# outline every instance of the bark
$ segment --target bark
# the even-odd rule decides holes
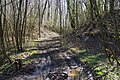
[[[1,48],[2,52],[1,50],[2,54],[2,56],[3,54],[5,58],[7,58],[10,63],[12,63],[10,59],[6,54],[5,47],[4,38],[4,34],[2,21],[2,7],[1,0],[0,1],[0,36]]]
[[[62,13],[61,8],[61,4],[60,0],[58,1],[59,3],[59,9],[60,21],[60,34],[62,34]]]
[[[20,31],[19,33],[21,25],[20,23],[21,23],[20,19],[21,11],[22,4],[22,0],[19,0],[19,4],[18,11],[17,19],[15,29],[15,37],[16,43],[17,51],[21,51],[22,49],[20,47],[20,40],[19,42],[20,38],[19,40],[20,34],[19,35]]]
[[[46,0],[45,3],[42,13],[41,18],[41,25],[42,23],[43,17],[45,12],[48,1],[49,0]]]
[[[27,17],[27,12],[28,0],[26,0],[25,4],[25,8],[23,21],[21,26],[22,26],[21,32],[20,35],[21,33],[20,38],[20,48],[22,51],[22,47],[23,45],[22,46],[23,42],[23,37],[25,39],[26,26],[26,22],[27,18],[26,15]],[[25,40],[24,41],[25,43]]]
[[[69,15],[69,20],[72,28],[75,30],[75,23],[74,16],[71,15],[73,15],[70,9],[70,0],[67,0],[67,8]]]
[[[40,8],[40,0],[39,0],[38,9],[39,21],[39,39],[41,36],[41,32],[40,34],[41,27],[40,29],[41,25],[41,19]]]
[[[114,6],[114,4],[115,0],[110,0],[110,13],[113,14]]]

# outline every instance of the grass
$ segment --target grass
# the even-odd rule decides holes
[[[10,64],[7,63],[3,65],[0,67],[0,74],[2,74],[2,73],[5,69],[5,68],[9,66]]]
[[[15,53],[13,55],[10,55],[10,57],[13,62],[15,61],[15,59],[20,58],[20,59],[23,59],[22,61],[23,62],[23,64],[27,64],[30,63],[32,61],[32,59],[24,58],[26,56],[26,57],[32,56],[34,54],[38,53],[38,51],[37,48],[35,47],[36,46],[36,42],[32,41],[27,43],[24,47],[25,50],[24,50],[24,52],[17,52],[17,53]],[[0,66],[0,74],[4,73],[6,70],[10,70],[11,69],[11,64],[8,63],[5,63],[4,65]],[[23,58],[24,58],[24,59]]]
[[[81,52],[79,55],[79,59],[84,62],[86,62],[90,67],[94,67],[93,66],[105,61],[106,59],[104,55],[96,54],[90,54],[86,52]]]
[[[0,75],[9,70],[12,69],[12,64],[5,63],[5,64],[1,66],[0,71]]]
[[[82,49],[76,48],[70,48],[70,49],[72,52],[77,54],[80,61],[87,63],[88,65],[92,67],[97,64],[102,62],[106,61],[106,59],[105,55],[104,55],[97,53],[99,54],[93,54],[89,53],[84,49],[80,50]]]
[[[101,80],[104,80],[105,77],[105,79],[114,80],[119,80],[120,79],[119,75],[120,77],[120,69],[118,67],[110,65],[109,63],[108,65],[108,61],[105,55],[103,54],[97,53],[95,54],[89,53],[85,50],[81,50],[77,48],[71,48],[70,50],[75,53],[77,53],[79,60],[83,62],[88,63],[86,64],[90,66],[88,67],[94,68],[95,67],[94,71],[93,71],[96,77],[97,78],[104,75],[105,74],[107,73],[107,75],[101,78],[103,79]],[[115,79],[111,79],[114,77],[115,77]]]

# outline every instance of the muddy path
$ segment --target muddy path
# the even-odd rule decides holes
[[[37,43],[36,44],[36,50],[38,50],[38,53],[32,55],[27,57],[27,59],[31,59],[32,61],[32,62],[28,64],[23,68],[19,71],[17,73],[13,74],[12,75],[11,77],[6,79],[7,80],[79,80],[83,80],[83,74],[85,74],[84,71],[84,67],[83,67],[81,62],[79,60],[75,54],[70,52],[70,49],[62,46],[61,43],[59,35],[54,36],[50,35],[51,36],[47,38],[43,38],[39,40],[33,42]],[[88,76],[89,80],[93,80],[92,74],[88,74]],[[67,75],[67,78],[65,79],[64,78],[63,74]],[[49,75],[49,74],[52,76],[51,78]]]

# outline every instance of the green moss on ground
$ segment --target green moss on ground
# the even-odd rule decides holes
[[[97,78],[103,76],[102,79],[102,80],[106,79],[113,80],[119,80],[120,78],[120,70],[117,66],[113,65],[111,65],[109,64],[107,59],[105,55],[103,54],[97,53],[95,54],[89,53],[85,50],[81,50],[77,48],[72,48],[70,49],[73,53],[77,53],[79,60],[83,62],[88,63],[86,64],[90,66],[88,67],[94,68],[94,71],[93,71],[96,77]]]
[[[37,42],[35,42],[39,40],[34,40],[36,41],[32,41],[27,43],[26,44],[24,47],[24,51],[23,52],[19,52],[15,53],[12,55],[10,55],[10,58],[14,63],[15,59],[22,59],[22,63],[27,65],[28,63],[32,62],[32,59],[28,58],[29,57],[35,54],[37,54],[41,51],[39,50],[37,50],[36,46]],[[0,66],[0,74],[1,74],[7,70],[10,70],[11,68],[11,64],[7,63],[5,63],[5,64]]]

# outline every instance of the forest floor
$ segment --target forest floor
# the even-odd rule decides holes
[[[89,78],[89,80],[94,80],[94,76],[97,76],[96,79],[101,77],[108,73],[108,72],[111,72],[108,76],[110,76],[114,74],[112,72],[113,72],[116,72],[115,76],[114,76],[115,80],[119,80],[119,70],[115,67],[110,66],[106,65],[106,59],[104,54],[100,53],[100,45],[98,45],[97,39],[90,37],[92,38],[87,38],[87,37],[83,39],[75,38],[75,36],[70,36],[64,40],[61,40],[60,35],[56,33],[43,29],[41,32],[41,38],[40,38],[36,40],[29,41],[26,45],[27,45],[25,48],[25,52],[20,53],[15,56],[14,55],[10,57],[12,57],[22,59],[22,69],[18,70],[17,72],[12,69],[5,72],[5,74],[0,76],[0,80],[44,80],[48,77],[48,73],[51,73],[54,77],[51,78],[57,78],[54,80],[63,80],[63,75],[61,78],[62,73],[64,73],[68,75],[68,80],[74,79],[75,80],[84,79],[82,80]],[[49,80],[53,80],[55,79],[51,79]],[[36,37],[38,36],[36,35],[35,35]],[[64,43],[65,40],[65,45]],[[61,79],[56,79],[59,78]]]
[[[27,46],[25,50],[25,52],[20,53],[15,56],[16,55],[11,56],[14,57],[16,59],[22,59],[23,64],[21,69],[16,72],[12,69],[8,71],[3,75],[0,78],[0,80],[33,80],[46,80],[44,79],[48,76],[47,74],[49,73],[54,74],[55,77],[53,78],[56,78],[55,80],[63,80],[62,78],[60,79],[56,79],[59,78],[60,78],[61,75],[65,73],[66,74],[69,76],[68,79],[68,80],[72,78],[80,78],[80,76],[79,76],[82,72],[83,68],[81,64],[82,64],[76,56],[76,55],[71,52],[70,48],[68,48],[62,45],[62,41],[60,40],[60,36],[56,33],[48,31],[49,30],[44,30],[44,32],[41,32],[41,38],[40,38],[37,40],[30,41],[30,42],[26,44]],[[55,79],[51,79],[49,80],[53,80]],[[59,77],[58,75],[59,73]],[[92,76],[91,79],[92,80]],[[58,76],[55,76],[56,75]],[[77,77],[74,77],[75,76]]]

